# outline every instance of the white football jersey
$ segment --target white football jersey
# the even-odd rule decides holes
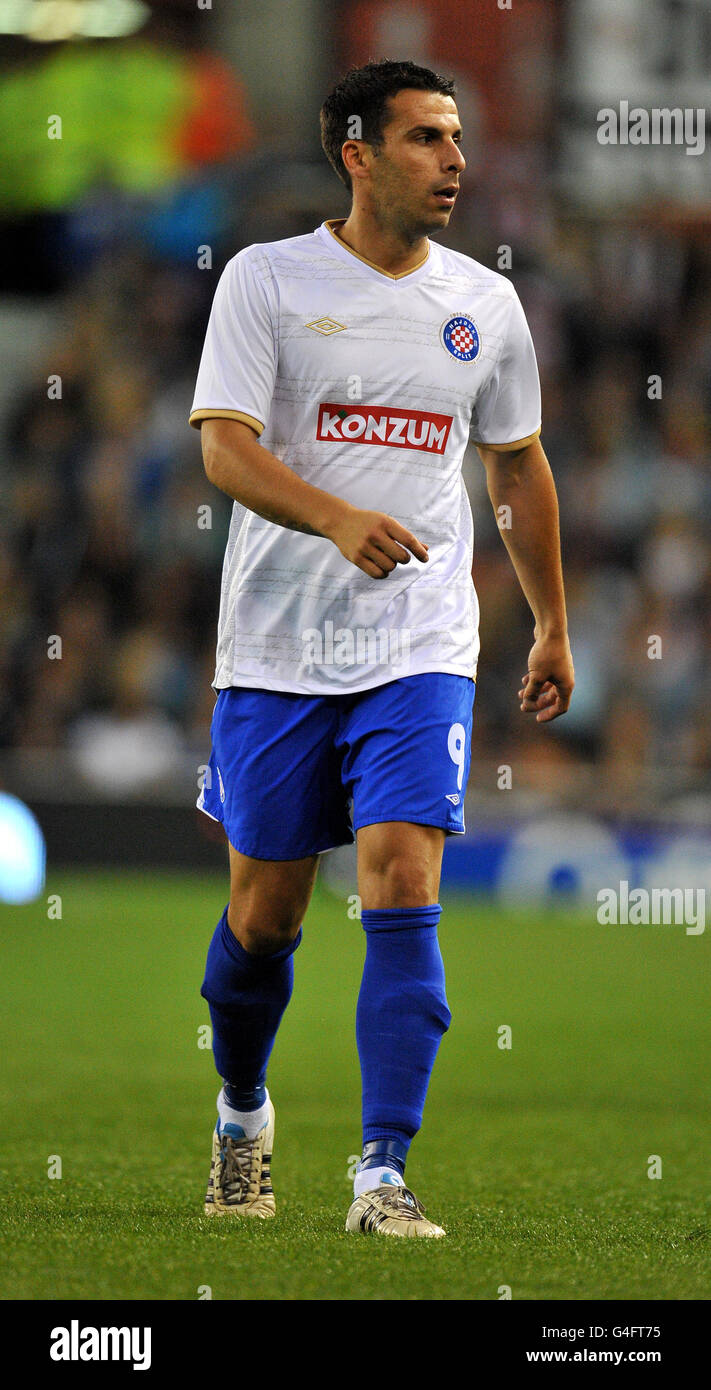
[[[429,547],[429,561],[399,565],[384,579],[374,580],[348,562],[330,540],[283,528],[235,503],[225,555],[219,618],[215,687],[248,686],[315,695],[349,693],[422,672],[450,672],[475,679],[478,653],[478,604],[472,580],[472,516],[460,469],[468,440],[505,449],[525,445],[540,433],[540,390],[534,349],[521,305],[511,282],[467,257],[430,241],[426,258],[412,271],[393,277],[348,248],[335,233],[339,222],[326,222],[312,234],[248,247],[229,261],[216,288],[189,421],[197,427],[208,417],[230,417],[252,425],[262,444],[308,482],[359,507],[389,513]]]

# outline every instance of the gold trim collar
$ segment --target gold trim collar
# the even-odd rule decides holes
[[[343,241],[334,229],[337,226],[342,226],[346,219],[342,218],[326,219],[322,224],[338,244],[350,254],[380,274],[392,280],[400,280],[408,277],[420,269],[429,260],[429,242],[427,253],[421,262],[408,270],[395,274],[391,273],[357,252]]]

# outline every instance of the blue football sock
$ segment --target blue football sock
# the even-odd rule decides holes
[[[356,1033],[363,1085],[363,1167],[392,1167],[403,1174],[410,1141],[420,1128],[427,1089],[439,1044],[452,1019],[445,994],[444,969],[437,934],[441,906],[437,904],[415,908],[363,910],[361,918],[367,941],[365,962],[356,1015]]]
[[[301,928],[293,941],[272,955],[258,955],[245,951],[229,928],[226,908],[215,931],[208,951],[206,971],[201,993],[209,1005],[213,1037],[213,1051],[216,1069],[227,1084],[226,1095],[229,1104],[240,1110],[257,1109],[263,1103],[267,1064],[281,1019],[291,996],[293,985],[293,955],[302,937]]]

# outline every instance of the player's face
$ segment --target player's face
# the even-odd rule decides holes
[[[457,197],[460,175],[466,165],[460,149],[461,130],[456,105],[452,98],[441,94],[406,89],[389,99],[380,152],[370,162],[371,188],[374,210],[382,225],[391,225],[410,240],[447,227]]]

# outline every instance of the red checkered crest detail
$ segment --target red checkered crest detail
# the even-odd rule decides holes
[[[456,315],[449,318],[443,325],[441,331],[441,342],[450,355],[458,361],[467,363],[475,361],[481,352],[481,342],[478,330],[472,319],[465,315]]]

